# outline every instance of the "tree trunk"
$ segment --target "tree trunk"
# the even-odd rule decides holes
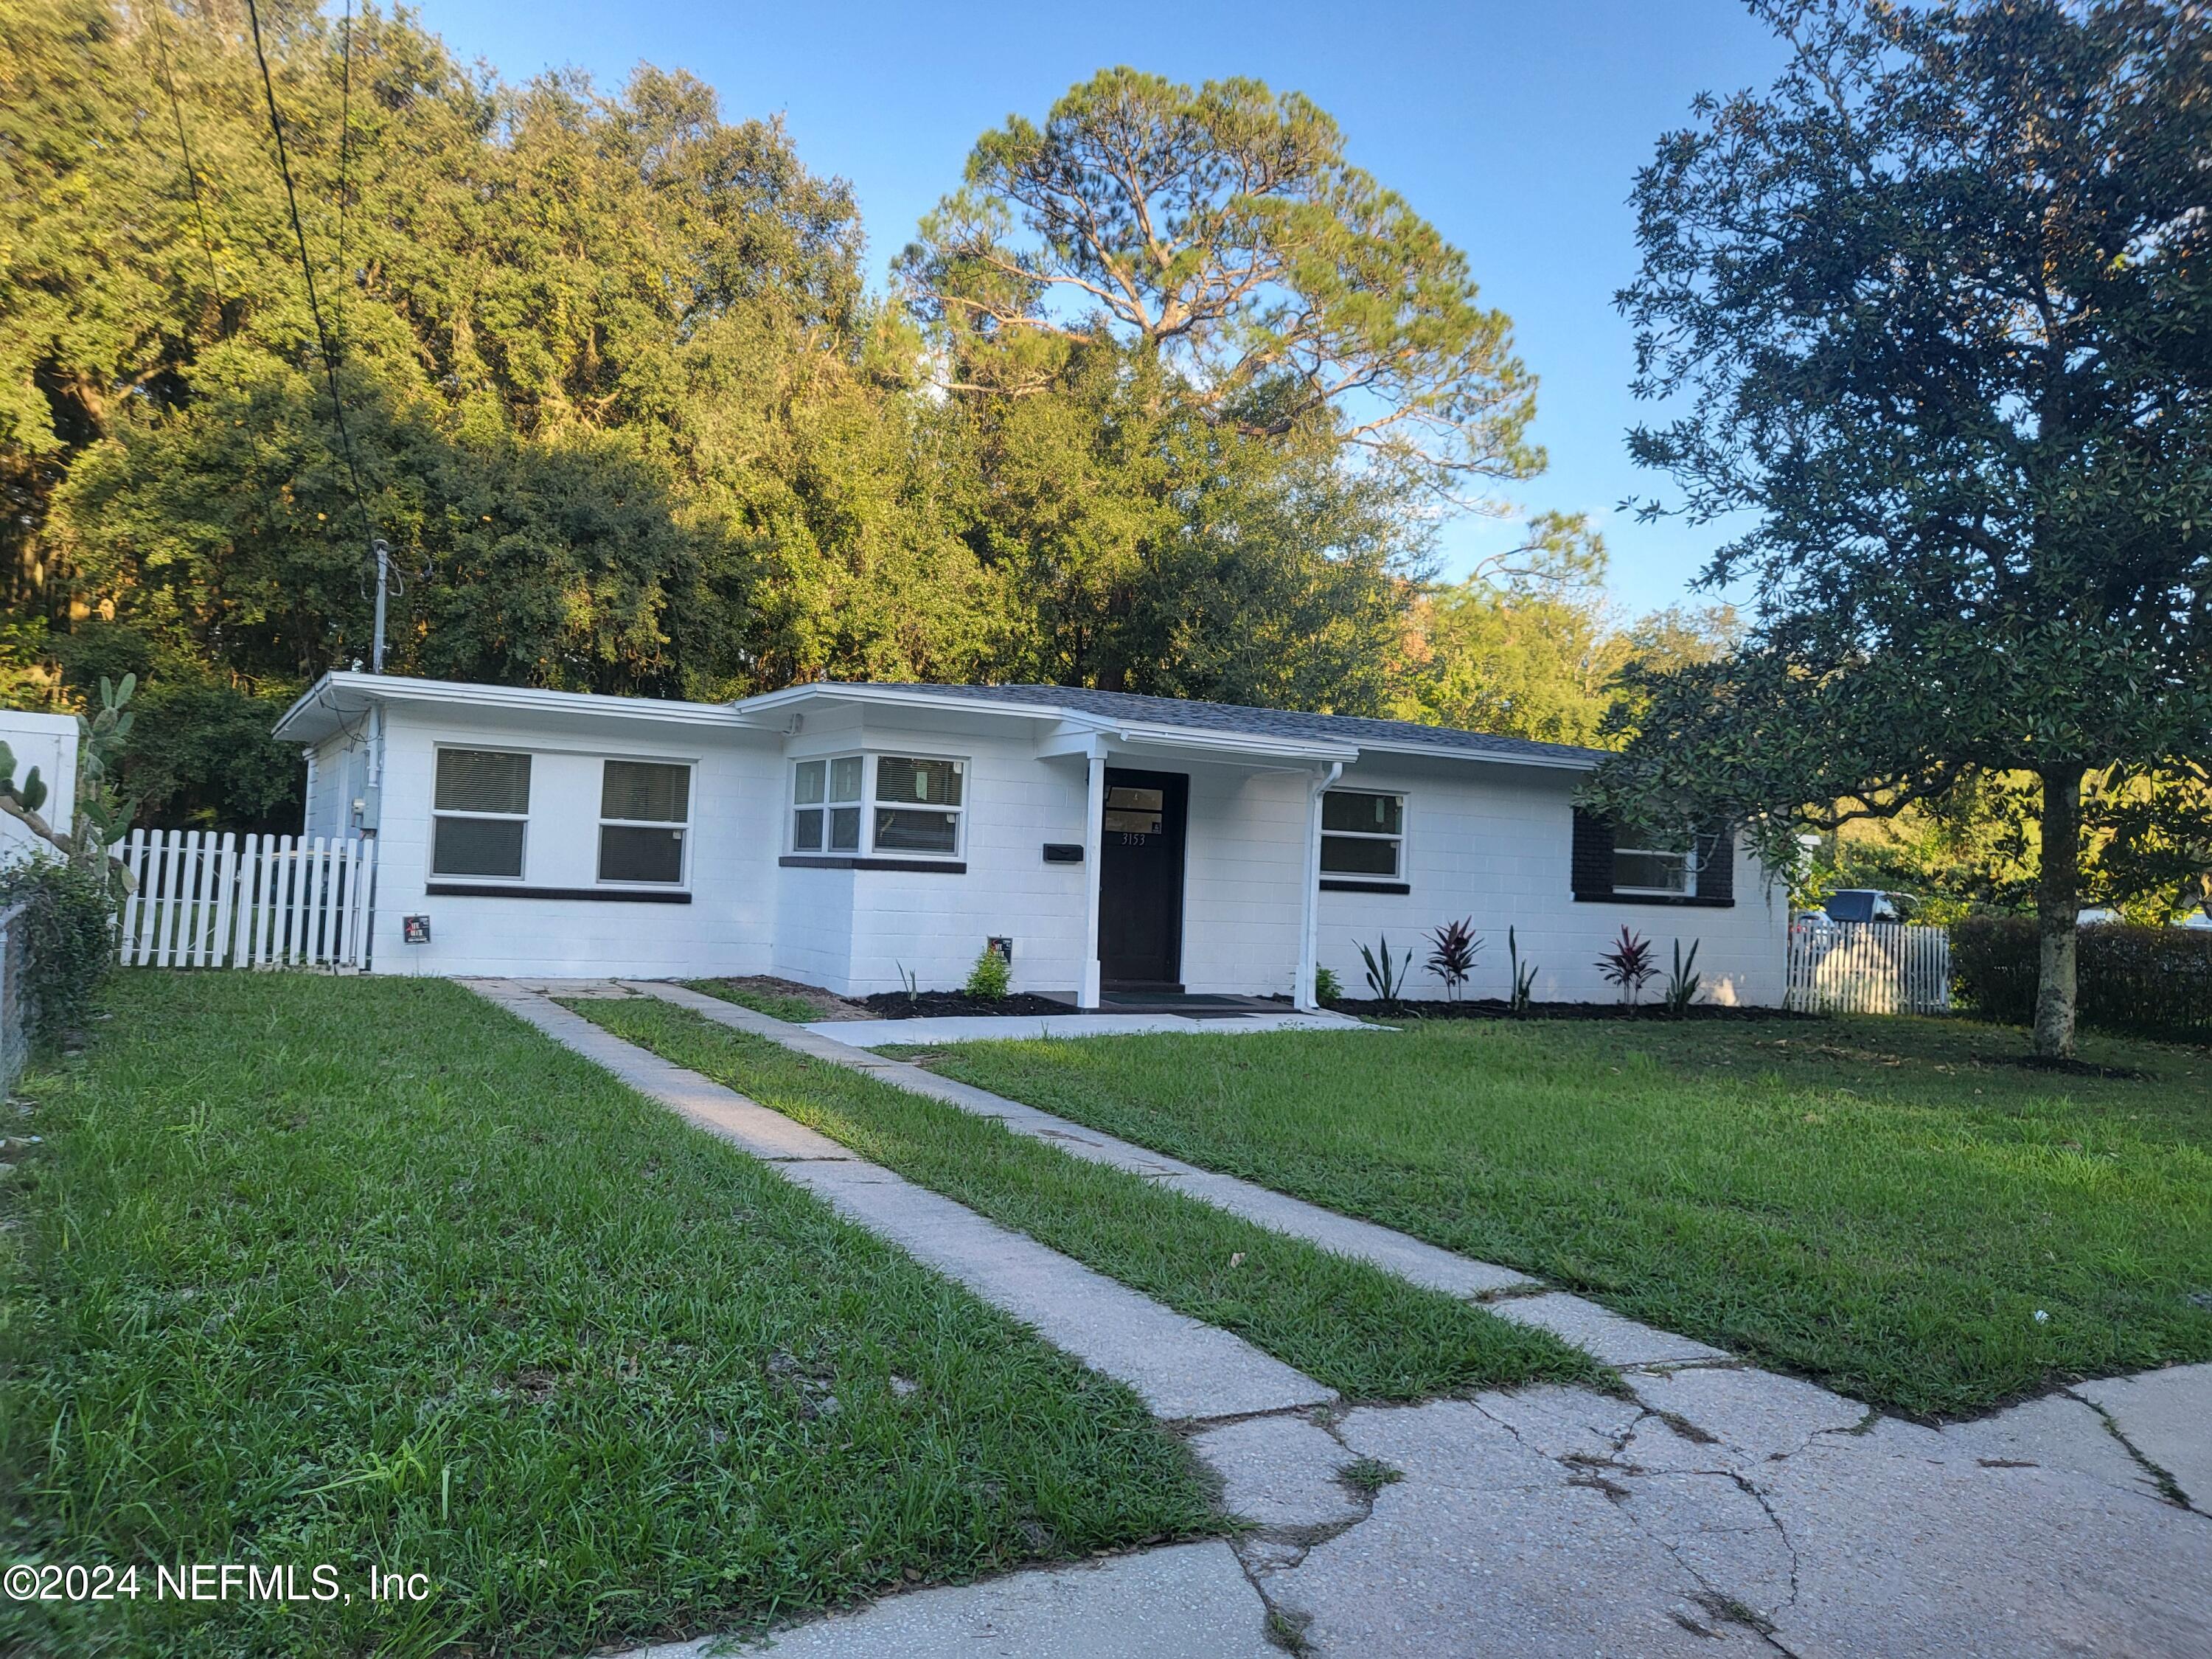
[[[2071,1055],[2075,1042],[2077,942],[2079,923],[2081,767],[2063,767],[2043,771],[2038,914],[2040,943],[2039,975],[2033,1030],[2035,1054],[2041,1060],[2058,1061]]]

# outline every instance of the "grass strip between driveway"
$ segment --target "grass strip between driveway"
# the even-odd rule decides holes
[[[0,1650],[73,1654],[575,1656],[603,1644],[747,1628],[889,1588],[1217,1530],[1206,1476],[1137,1398],[727,1146],[459,987],[436,980],[139,970],[118,976],[87,1055],[19,1085],[36,1108],[4,1123],[15,1169],[0,1190],[0,1498],[10,1560],[137,1567],[141,1595],[90,1605],[0,1603]],[[336,1571],[351,1601],[159,1599],[156,1566],[226,1562]],[[369,1566],[428,1577],[433,1593],[417,1602],[371,1601]]]
[[[605,1029],[825,1133],[859,1153],[1194,1317],[1228,1330],[1352,1400],[1399,1401],[1540,1381],[1604,1381],[1608,1374],[1584,1354],[1543,1332],[1513,1324],[1450,1296],[1265,1228],[1127,1171],[1080,1159],[992,1121],[722,1025],[653,998],[577,1000],[567,1006]]]
[[[821,1011],[800,996],[734,983],[726,979],[708,979],[683,981],[687,988],[717,998],[787,1024],[805,1024],[822,1018]]]
[[[1820,1380],[1878,1407],[1925,1416],[1970,1415],[2063,1381],[2212,1359],[2212,1052],[2087,1036],[2082,1059],[2118,1076],[2054,1073],[2023,1066],[2024,1033],[1961,1021],[1898,1017],[1771,1024],[1504,1021],[1411,1022],[1401,1033],[1285,1033],[1211,1041],[1145,1036],[954,1044],[923,1057],[934,1070],[1138,1144],[1583,1291],[1626,1315]]]

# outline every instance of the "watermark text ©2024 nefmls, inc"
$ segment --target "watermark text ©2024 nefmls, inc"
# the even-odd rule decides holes
[[[350,1585],[337,1566],[325,1563],[308,1566],[218,1562],[155,1565],[143,1571],[136,1564],[118,1568],[108,1564],[16,1563],[0,1574],[9,1600],[86,1602],[136,1600],[145,1595],[158,1600],[188,1601],[258,1601],[352,1602],[356,1588],[371,1601],[420,1602],[434,1595],[437,1588],[426,1574],[370,1567]]]

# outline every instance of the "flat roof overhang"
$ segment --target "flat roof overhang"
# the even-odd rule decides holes
[[[280,741],[314,744],[351,726],[379,702],[620,721],[762,730],[773,723],[750,716],[731,705],[446,681],[334,670],[302,693],[279,720],[271,733]]]

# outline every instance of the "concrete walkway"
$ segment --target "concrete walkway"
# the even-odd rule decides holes
[[[1328,1403],[1335,1394],[1231,1334],[1188,1317],[882,1167],[855,1157],[839,1143],[625,1041],[513,981],[477,981],[471,988],[691,1121],[770,1164],[787,1178],[816,1194],[836,1211],[963,1285],[1091,1367],[1133,1387],[1157,1416],[1176,1421],[1217,1419]]]
[[[1941,1431],[1886,1419],[1832,1391],[1743,1365],[1717,1349],[1622,1319],[1580,1298],[1482,1283],[1491,1269],[1391,1233],[1219,1177],[806,1030],[704,998],[708,1016],[994,1117],[1083,1156],[1143,1170],[1228,1207],[1279,1204],[1254,1218],[1540,1322],[1622,1367],[1626,1396],[1553,1387],[1389,1408],[1286,1403],[1246,1412],[1189,1411],[1193,1448],[1222,1475],[1224,1507],[1255,1524],[1231,1544],[1192,1545],[900,1596],[780,1634],[773,1651],[802,1659],[1105,1659],[1281,1652],[1267,1636],[1344,1659],[1774,1654],[1839,1659],[2105,1655],[2202,1659],[2212,1639],[2212,1364],[2089,1383]],[[532,985],[478,988],[518,1012],[572,1046],[801,1180],[829,1161],[869,1168],[765,1109],[651,1057],[544,1000]],[[922,1256],[995,1301],[1011,1287],[975,1266],[973,1251],[1040,1246],[960,1210],[975,1232]],[[825,1178],[817,1190],[867,1225],[849,1185]],[[1099,1342],[1100,1370],[1141,1363],[1114,1342]],[[656,1659],[706,1655],[704,1643],[651,1650]],[[642,983],[634,988],[692,1007],[691,994]],[[1173,1397],[1185,1406],[1203,1391],[1184,1378]],[[592,988],[554,981],[543,990],[569,996]]]
[[[846,1036],[854,1025],[797,1026],[678,985],[659,981],[619,981],[624,988],[659,998],[710,1019],[1003,1123],[1012,1133],[1043,1139],[1071,1155],[1127,1170],[1273,1230],[1384,1268],[1418,1285],[1483,1302],[1502,1317],[1548,1329],[1609,1364],[1638,1365],[1725,1360],[1730,1357],[1717,1348],[1628,1320],[1580,1297],[1545,1290],[1537,1280],[1510,1268],[1478,1261],[1236,1177],[1214,1173],[907,1062],[875,1054]]]

